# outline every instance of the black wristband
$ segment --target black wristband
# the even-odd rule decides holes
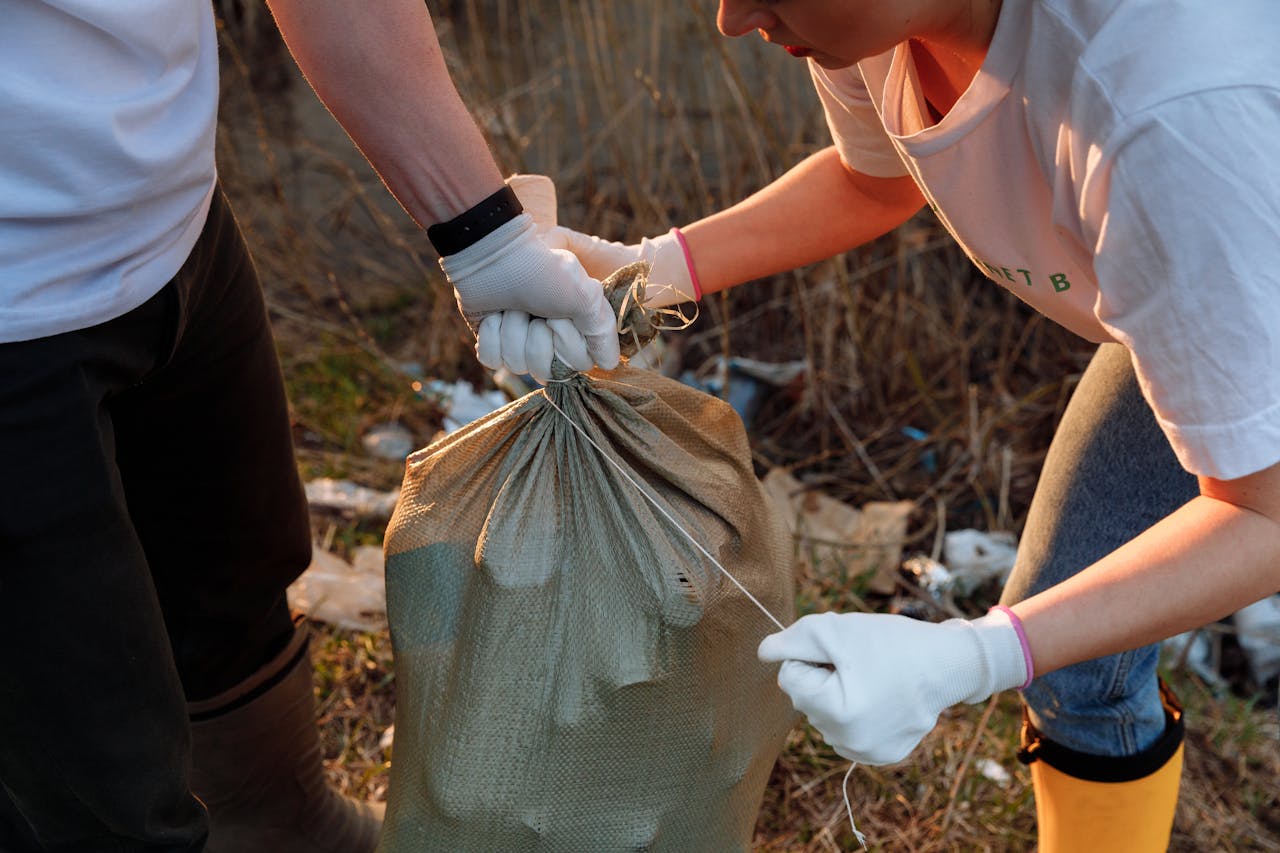
[[[455,254],[469,247],[522,213],[523,208],[513,190],[505,184],[501,189],[451,220],[427,227],[427,236],[438,253],[443,256]]]

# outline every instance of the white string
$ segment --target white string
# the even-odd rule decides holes
[[[785,630],[785,626],[731,573],[726,569],[672,517],[660,503],[617,462],[580,426],[560,407],[551,398],[543,388],[543,396],[552,407],[593,447],[629,482],[678,530],[764,614],[780,630]],[[848,793],[848,781],[856,766],[856,762],[851,762],[842,782],[843,799],[851,829],[863,850],[867,850],[868,846],[865,836],[856,826]],[[569,380],[557,380],[563,382]]]
[[[562,409],[554,402],[544,389],[543,394],[548,403],[563,416],[568,423],[589,443],[629,482],[678,530],[764,614],[780,630],[785,630],[785,626],[731,573],[726,569],[671,516],[628,472],[607,453]]]
[[[842,790],[844,803],[851,828],[856,838],[864,851],[868,849],[867,841],[864,834],[858,830],[855,823],[847,787],[849,779],[857,765],[856,762],[851,762],[842,782]]]

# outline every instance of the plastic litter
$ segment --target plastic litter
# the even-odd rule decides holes
[[[929,473],[936,473],[938,468],[936,451],[932,449],[928,449],[922,454],[920,462],[922,467]],[[912,426],[905,426],[900,429],[900,433],[911,440],[918,442],[925,442],[930,438],[929,434],[924,431]]]
[[[439,401],[445,406],[446,412],[443,423],[445,433],[452,433],[467,424],[497,410],[509,402],[509,396],[502,390],[477,391],[472,384],[464,380],[448,383],[438,380],[433,380],[423,384],[421,394]]]
[[[915,555],[904,561],[901,569],[909,576],[923,589],[932,595],[935,600],[941,600],[950,588],[952,581],[951,572],[940,562],[924,555]]]
[[[389,519],[400,495],[400,488],[387,491],[381,491],[356,484],[352,481],[327,478],[319,478],[306,483],[304,487],[308,503],[313,508],[347,513],[357,517],[376,519]]]
[[[372,428],[362,438],[362,443],[366,450],[375,457],[399,461],[403,461],[416,447],[414,436],[406,427],[397,423],[387,423]]]
[[[765,476],[763,483],[766,492],[785,521],[796,542],[796,559],[817,575],[836,575],[848,583],[864,577],[871,591],[881,594],[892,593],[906,535],[908,518],[914,506],[910,501],[888,502],[870,502],[858,509],[803,484],[781,468],[775,468]]]
[[[945,563],[924,555],[916,555],[903,562],[902,568],[920,587],[931,593],[937,601],[949,596],[963,598],[970,596],[982,585],[993,580],[1005,581],[1014,565],[1017,547],[1015,538],[1010,533],[1002,532],[987,533],[971,529],[946,532],[943,541],[942,551]]]
[[[1237,641],[1245,653],[1252,676],[1258,685],[1265,685],[1280,674],[1280,595],[1272,595],[1244,608],[1233,615],[1232,620],[1237,632]]]
[[[804,375],[807,363],[802,360],[774,363],[743,357],[732,357],[728,362],[731,371],[754,378],[771,386],[779,388],[790,386]],[[717,356],[715,361],[719,367],[724,364],[724,356]]]
[[[1003,787],[1011,783],[1012,777],[1008,770],[996,760],[991,758],[980,758],[975,761],[974,766],[980,775],[989,780],[994,782]]]
[[[359,546],[353,553],[351,563],[318,546],[314,546],[311,565],[287,590],[290,607],[307,614],[309,618],[356,631],[376,631],[387,628],[385,586],[382,548],[374,546]]]
[[[799,381],[804,374],[806,366],[803,360],[781,363],[770,363],[748,358],[736,357],[727,360],[722,356],[716,356],[697,372],[683,371],[679,381],[715,396],[725,399],[741,417],[745,425],[750,426],[768,394],[775,389],[788,387]]]
[[[1161,645],[1161,655],[1167,663],[1174,666],[1184,665],[1217,691],[1224,694],[1229,688],[1228,681],[1219,673],[1220,666],[1214,646],[1206,632],[1197,630],[1183,633],[1167,639]]]
[[[955,595],[962,598],[968,596],[981,585],[992,580],[1005,581],[1014,565],[1017,549],[1016,538],[1010,533],[998,531],[988,533],[971,529],[950,531],[944,536],[943,557],[950,576],[946,586]]]

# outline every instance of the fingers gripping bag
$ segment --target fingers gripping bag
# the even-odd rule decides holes
[[[754,475],[745,431],[737,414],[724,402],[655,373],[623,365],[611,372],[569,373],[409,457],[400,501],[386,533],[387,597],[397,679],[396,735],[381,853],[496,851],[747,851],[768,775],[796,718],[770,667],[756,660],[755,647],[776,626],[705,554],[711,555],[773,615],[789,623],[793,605],[790,538]],[[647,313],[635,306],[645,267],[636,263],[605,281],[613,303],[630,302],[628,343],[639,344]]]

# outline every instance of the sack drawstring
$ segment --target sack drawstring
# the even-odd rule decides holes
[[[642,494],[648,502],[678,530],[700,552],[744,594],[780,631],[786,627],[731,573],[717,560],[691,535],[680,524],[647,490],[593,440],[543,389],[542,393],[549,404],[590,444],[600,453],[602,457]]]

